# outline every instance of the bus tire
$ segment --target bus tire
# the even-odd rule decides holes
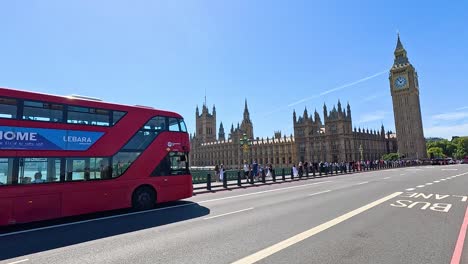
[[[156,194],[153,188],[148,186],[139,186],[134,192],[132,196],[132,209],[139,211],[151,209],[155,206],[156,198]]]

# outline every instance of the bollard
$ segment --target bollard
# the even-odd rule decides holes
[[[223,187],[226,188],[227,188],[227,173],[225,173],[225,175],[223,177]]]
[[[285,170],[286,169],[282,168],[282,180],[285,181],[286,180],[285,175]]]
[[[238,171],[237,178],[237,185],[239,186],[243,185],[241,183],[241,171]]]
[[[266,183],[266,179],[265,170],[262,170],[262,183]]]
[[[291,168],[291,180],[294,180],[293,168],[292,170]]]
[[[309,168],[310,167],[306,166],[306,178],[310,177],[309,176]]]
[[[250,184],[254,184],[254,178],[252,170],[249,174],[249,176]]]
[[[338,168],[339,167],[335,166],[335,174],[338,175]]]
[[[274,169],[270,172],[272,173],[272,178],[273,182],[276,182],[276,173]]]
[[[211,191],[211,174],[208,173],[207,176],[207,190],[210,191]]]

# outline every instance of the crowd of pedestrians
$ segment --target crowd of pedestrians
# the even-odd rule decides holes
[[[300,162],[297,164],[291,164],[290,171],[286,172],[294,177],[302,177],[307,174],[312,173],[325,174],[334,173],[338,171],[343,172],[347,172],[369,170],[384,168],[411,166],[422,165],[422,162],[418,160],[398,160],[394,161],[380,160],[364,160],[366,161],[334,162]],[[252,179],[255,181],[261,181],[263,174],[268,180],[274,175],[274,169],[271,163],[266,165],[258,164],[255,159],[250,165],[246,160],[241,168],[242,174],[242,178],[248,181]],[[215,179],[222,182],[226,174],[226,170],[222,164],[215,166]]]

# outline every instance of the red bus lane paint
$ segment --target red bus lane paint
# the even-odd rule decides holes
[[[460,229],[460,232],[458,237],[453,255],[450,264],[460,264],[462,254],[464,245],[464,243],[467,231],[468,223],[468,207],[467,207],[462,225]]]

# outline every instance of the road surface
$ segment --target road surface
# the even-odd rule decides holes
[[[29,230],[27,226],[0,235],[0,263],[204,263],[236,263],[240,264],[255,263],[421,263],[468,263],[468,246],[464,236],[468,222],[468,165],[453,165],[394,169],[328,177],[197,195],[187,200],[169,204],[151,211],[140,213],[115,214],[101,218],[93,218],[80,222],[67,222],[59,226],[50,225],[45,228]]]

